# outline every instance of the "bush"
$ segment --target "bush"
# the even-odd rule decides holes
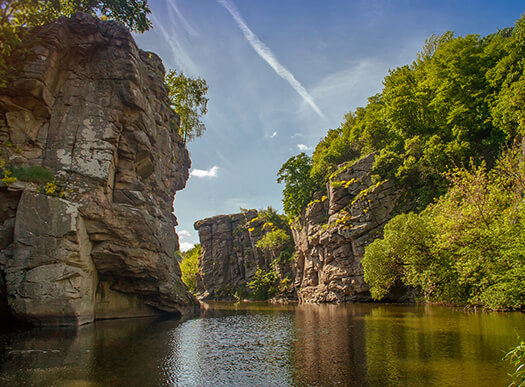
[[[251,295],[254,299],[259,300],[265,300],[277,294],[278,290],[278,277],[276,272],[272,270],[266,271],[258,266],[257,269],[253,277],[252,281],[248,282],[248,285],[251,290]]]
[[[182,280],[186,285],[191,292],[196,292],[196,277],[198,270],[199,258],[201,254],[201,245],[197,244],[191,249],[186,252],[182,252],[182,262],[180,262],[181,276]]]

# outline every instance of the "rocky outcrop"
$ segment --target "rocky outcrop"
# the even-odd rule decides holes
[[[250,292],[246,284],[253,278],[258,266],[266,271],[274,270],[280,280],[291,277],[291,266],[289,261],[278,262],[267,252],[263,252],[255,245],[270,229],[264,226],[269,224],[257,214],[257,210],[249,210],[241,213],[229,215],[220,215],[197,221],[194,226],[198,232],[202,251],[202,255],[199,259],[199,272],[197,276],[197,297],[201,299],[230,299],[234,296],[243,297]]]
[[[171,212],[174,193],[185,186],[190,165],[189,155],[177,132],[178,118],[169,106],[168,93],[163,81],[164,71],[161,61],[156,55],[139,50],[127,29],[117,22],[105,22],[79,12],[69,19],[65,18],[34,31],[35,42],[29,49],[28,59],[16,80],[0,93],[0,155],[3,177],[0,189],[0,312],[8,308],[16,317],[38,324],[83,324],[97,319],[151,315],[164,312],[181,314],[197,302],[180,280],[180,270],[174,256],[179,244],[173,228],[177,221]]]
[[[363,269],[361,263],[366,246],[382,234],[383,227],[396,211],[401,211],[409,205],[404,201],[405,195],[387,180],[374,184],[371,175],[375,155],[371,154],[353,164],[342,164],[327,184],[327,196],[317,195],[292,227],[297,253],[295,264],[295,286],[300,303],[371,301],[369,289],[363,278]],[[406,297],[405,293],[392,294],[390,299],[401,300]]]

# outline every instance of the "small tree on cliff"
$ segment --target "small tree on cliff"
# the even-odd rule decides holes
[[[204,97],[207,94],[208,88],[206,81],[200,78],[195,79],[185,76],[183,72],[179,73],[175,70],[170,70],[166,76],[166,83],[169,89],[169,97],[171,105],[180,118],[180,134],[183,138],[185,145],[186,142],[202,135],[206,128],[204,124],[200,118],[207,113],[207,108],[208,98]]]

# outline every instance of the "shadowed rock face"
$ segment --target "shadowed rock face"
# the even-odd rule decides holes
[[[292,227],[297,256],[295,263],[295,286],[299,300],[304,303],[327,302],[343,302],[372,301],[368,286],[364,281],[361,261],[364,255],[365,247],[382,234],[383,227],[393,215],[394,211],[402,211],[410,206],[403,201],[403,192],[395,188],[389,181],[372,184],[371,173],[375,155],[372,154],[350,165],[342,165],[327,184],[327,196],[317,198],[311,203]],[[389,299],[395,301],[404,301],[409,294],[403,291],[392,293]]]
[[[52,171],[58,187],[54,194],[38,183],[17,181],[0,187],[0,312],[8,309],[18,318],[42,325],[82,324],[101,318],[144,316],[162,312],[182,313],[196,302],[180,280],[180,270],[174,256],[179,241],[173,229],[177,219],[171,214],[174,193],[185,186],[190,165],[189,155],[177,133],[178,118],[169,107],[168,93],[163,81],[164,67],[156,55],[139,50],[127,29],[116,22],[104,22],[85,14],[77,13],[71,19],[63,18],[33,32],[38,41],[31,45],[29,59],[15,81],[0,93],[0,158],[13,170],[23,167],[40,166]]]

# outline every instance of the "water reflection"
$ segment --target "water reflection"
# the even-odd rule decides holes
[[[501,360],[505,350],[516,343],[517,334],[525,338],[525,315],[517,313],[467,313],[449,308],[384,305],[325,305],[273,306],[265,304],[233,304],[215,303],[202,316],[187,321],[147,319],[104,321],[77,329],[40,329],[0,335],[0,386],[56,386],[262,386],[363,386],[367,385],[416,386],[470,385],[495,387],[507,385],[506,372],[512,368]]]

